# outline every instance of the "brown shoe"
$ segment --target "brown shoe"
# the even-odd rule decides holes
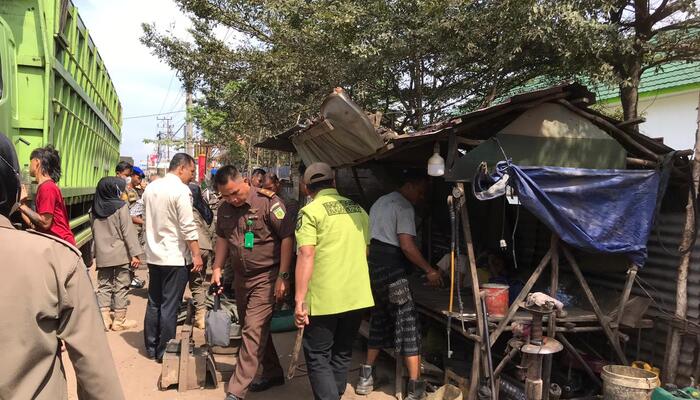
[[[137,322],[133,320],[126,319],[126,309],[119,309],[115,311],[115,315],[114,320],[112,323],[111,330],[116,331],[120,331],[125,330],[132,329],[137,327]]]
[[[109,331],[112,325],[112,318],[111,311],[109,307],[104,307],[100,309],[103,320],[105,331]]]
[[[205,322],[206,310],[207,309],[203,308],[201,309],[197,309],[194,318],[194,327],[204,330],[205,328]]]

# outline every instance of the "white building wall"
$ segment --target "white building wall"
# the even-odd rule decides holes
[[[675,149],[693,149],[695,141],[695,132],[697,128],[697,113],[700,91],[698,89],[685,92],[646,97],[640,99],[638,110],[640,115],[646,118],[646,122],[640,125],[640,131],[650,137],[655,138],[663,138],[665,144]],[[610,107],[619,107],[619,103],[610,105]]]

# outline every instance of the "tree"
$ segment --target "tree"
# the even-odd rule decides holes
[[[582,68],[578,75],[592,77],[594,81],[612,82],[619,87],[624,120],[635,120],[638,116],[638,92],[642,74],[647,70],[663,68],[665,64],[682,61],[700,61],[700,14],[694,0],[582,0],[578,1],[538,0],[528,0],[534,20],[540,28],[530,31],[529,35],[537,35],[544,41],[564,44],[555,50],[567,64],[579,63]]]
[[[336,86],[343,86],[364,109],[382,111],[386,117],[383,122],[398,131],[418,129],[458,111],[485,105],[538,76],[553,80],[583,77],[593,83],[614,83],[620,87],[625,120],[636,119],[639,82],[643,71],[677,60],[696,60],[700,51],[697,8],[692,0],[660,0],[654,4],[640,0],[422,0],[412,1],[387,0],[175,0],[194,22],[191,41],[183,41],[150,25],[144,26],[143,42],[179,72],[181,79],[201,93],[196,121],[212,139],[239,144],[263,131],[266,136],[314,115],[322,98]]]

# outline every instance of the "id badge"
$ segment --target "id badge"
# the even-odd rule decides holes
[[[249,231],[244,233],[244,245],[243,247],[247,249],[252,249],[254,245],[254,235],[252,231]]]

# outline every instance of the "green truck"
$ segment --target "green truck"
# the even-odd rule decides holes
[[[68,209],[70,224],[77,242],[88,261],[91,256],[91,233],[88,213],[97,181],[102,177],[112,174],[119,159],[119,149],[121,138],[122,108],[113,84],[95,45],[71,0],[0,0],[0,132],[7,134],[16,147],[24,181],[29,183],[28,173],[29,155],[34,148],[52,144],[59,150],[62,160],[63,177],[59,183]]]

